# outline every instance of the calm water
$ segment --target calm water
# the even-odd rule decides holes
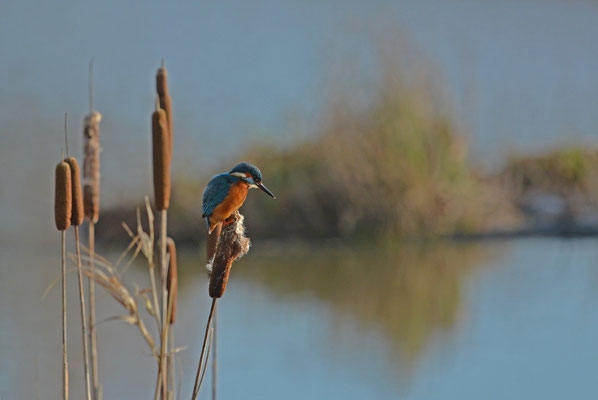
[[[598,250],[594,240],[564,240],[533,239],[472,245],[392,248],[387,246],[274,253],[257,248],[235,265],[227,292],[219,304],[220,398],[273,398],[416,399],[595,398],[598,394],[598,349],[595,343],[598,336]],[[61,377],[59,291],[53,289],[45,301],[40,300],[43,291],[57,276],[59,265],[55,248],[22,249],[2,250],[0,289],[0,399],[59,399]],[[105,385],[104,398],[148,399],[153,394],[154,364],[136,329],[119,321],[106,321],[99,326],[101,379]],[[182,398],[188,398],[209,303],[201,259],[195,252],[186,252],[182,257],[179,318],[176,328],[176,344],[189,346],[179,357],[179,370],[183,370]],[[69,323],[71,390],[75,399],[82,395],[80,338],[75,275],[71,273]],[[123,313],[101,290],[99,320]],[[125,281],[146,286],[146,271],[138,265],[125,273]],[[209,382],[201,397],[208,398]]]

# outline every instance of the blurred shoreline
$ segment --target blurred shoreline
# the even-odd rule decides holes
[[[499,173],[479,178],[485,182],[485,188],[494,193],[501,193],[499,202],[495,203],[497,218],[485,227],[481,225],[465,230],[455,229],[451,231],[430,234],[416,233],[397,235],[386,232],[365,236],[355,233],[320,236],[318,231],[303,230],[301,226],[295,231],[282,232],[276,228],[280,225],[265,226],[259,218],[265,218],[253,209],[240,210],[248,215],[248,227],[252,237],[274,243],[292,243],[319,244],[324,238],[327,243],[371,241],[390,237],[406,241],[425,239],[483,240],[516,238],[537,236],[544,237],[575,237],[598,236],[598,186],[593,182],[598,182],[598,151],[573,148],[539,155],[512,158]],[[169,229],[173,237],[183,246],[195,246],[203,241],[205,234],[205,224],[199,213],[199,207],[191,207],[175,192],[172,209],[169,216]],[[125,230],[121,228],[123,221],[131,227],[136,226],[136,205],[105,209],[98,225],[98,239],[104,243],[113,244],[126,242],[127,237]],[[199,205],[201,186],[195,182],[178,182],[175,186],[187,187],[185,199],[194,198]],[[279,201],[285,202],[289,200],[279,196]],[[263,200],[254,198],[249,204]],[[259,197],[259,193],[253,193],[249,196]]]

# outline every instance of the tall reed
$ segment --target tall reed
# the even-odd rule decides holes
[[[80,309],[82,325],[82,336],[84,363],[85,384],[87,400],[91,400],[90,374],[89,369],[88,340],[88,334],[85,299],[83,283],[80,241],[78,226],[82,224],[84,217],[84,210],[79,167],[77,160],[68,154],[68,140],[66,137],[66,113],[65,115],[65,137],[67,153],[66,163],[70,166],[71,180],[72,210],[71,217],[71,224],[74,228],[75,234],[77,261],[78,278],[80,301]]]
[[[160,97],[168,96],[167,91],[167,75],[166,70],[163,65],[157,72],[156,81],[158,96],[156,108],[152,116],[152,140],[153,162],[154,190],[156,207],[160,212],[160,229],[162,296],[162,316],[160,362],[158,378],[155,395],[156,400],[160,392],[166,398],[168,380],[166,358],[168,335],[168,301],[167,278],[168,271],[166,250],[167,240],[167,212],[170,200],[171,182],[170,166],[172,158],[171,149],[172,132],[169,128],[168,116],[166,111],[160,107]]]
[[[55,224],[57,229],[61,231],[62,257],[62,339],[63,361],[63,399],[67,400],[69,396],[69,377],[68,368],[67,345],[66,294],[66,236],[65,231],[70,227],[72,211],[71,176],[70,166],[64,161],[62,161],[57,164],[55,171]]]
[[[92,275],[95,269],[94,255],[95,251],[95,224],[99,218],[100,184],[100,140],[99,142],[101,114],[93,110],[91,100],[90,101],[90,113],[85,117],[83,133],[84,138],[83,189],[84,212],[85,216],[88,221],[89,237],[89,265]],[[94,279],[89,279],[89,298],[90,302],[89,307],[90,311],[89,324],[91,351],[91,365],[95,400],[101,400],[101,386],[99,382],[99,376],[97,356],[96,318],[95,311],[95,288]],[[92,68],[90,64],[90,77]],[[90,92],[92,91],[90,82]]]

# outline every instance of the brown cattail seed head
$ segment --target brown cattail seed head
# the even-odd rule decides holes
[[[154,188],[156,208],[161,211],[167,210],[169,206],[171,182],[170,181],[170,163],[168,151],[168,131],[165,111],[159,108],[152,114],[152,132]]]
[[[178,288],[177,263],[176,250],[176,246],[174,240],[168,237],[167,244],[167,253],[169,256],[169,270],[168,268],[167,282],[168,296],[169,300],[172,296],[172,307],[170,320],[169,322],[171,325],[175,323],[176,317],[177,296]]]
[[[100,133],[99,124],[101,120],[101,114],[94,111],[85,117],[84,124],[84,142],[83,183],[84,210],[85,216],[93,223],[97,222],[99,215],[100,185],[100,148],[99,135]]]
[[[172,104],[172,100],[169,94],[168,84],[167,77],[167,72],[164,67],[160,67],[157,72],[156,79],[156,84],[160,107],[166,112],[167,125],[168,129],[168,136],[169,140],[168,144],[169,152],[169,158],[172,159],[172,148],[173,126]]]
[[[208,265],[208,269],[210,273],[209,295],[213,298],[220,298],[224,294],[229,277],[232,264],[236,259],[246,254],[249,249],[250,241],[244,234],[243,217],[240,213],[236,212],[232,217],[234,222],[223,226],[221,234],[216,247],[216,251],[213,259]]]
[[[168,134],[168,147],[169,163],[172,158],[172,136],[173,138],[172,131],[172,101],[170,95],[159,96],[160,109],[161,108],[164,110],[166,114]]]
[[[156,79],[156,86],[158,95],[162,96],[168,94],[168,92],[167,71],[165,67],[160,67],[157,72]]]
[[[71,173],[69,165],[64,161],[57,164],[55,172],[55,222],[57,229],[62,231],[68,229],[71,223],[72,205],[71,182]]]
[[[77,160],[72,157],[70,157],[64,160],[70,166],[71,178],[72,209],[71,218],[71,225],[76,226],[82,224],[84,217],[84,211],[83,200],[80,176],[80,171]]]

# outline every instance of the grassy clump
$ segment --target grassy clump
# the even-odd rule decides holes
[[[467,146],[458,126],[435,105],[429,90],[388,79],[389,83],[382,88],[368,106],[356,110],[341,103],[328,113],[328,119],[315,139],[286,150],[263,146],[255,147],[242,158],[252,161],[261,168],[267,183],[277,195],[277,201],[272,203],[257,201],[256,196],[249,196],[245,210],[252,227],[252,234],[265,235],[291,235],[323,237],[368,234],[413,235],[420,236],[476,230],[484,227],[493,208],[494,191],[477,177],[467,160]]]
[[[572,148],[556,150],[548,153],[536,156],[513,156],[508,162],[502,174],[510,188],[517,193],[523,193],[534,190],[538,190],[568,194],[582,193],[598,201],[598,188],[594,182],[598,182],[598,150],[574,147]]]

